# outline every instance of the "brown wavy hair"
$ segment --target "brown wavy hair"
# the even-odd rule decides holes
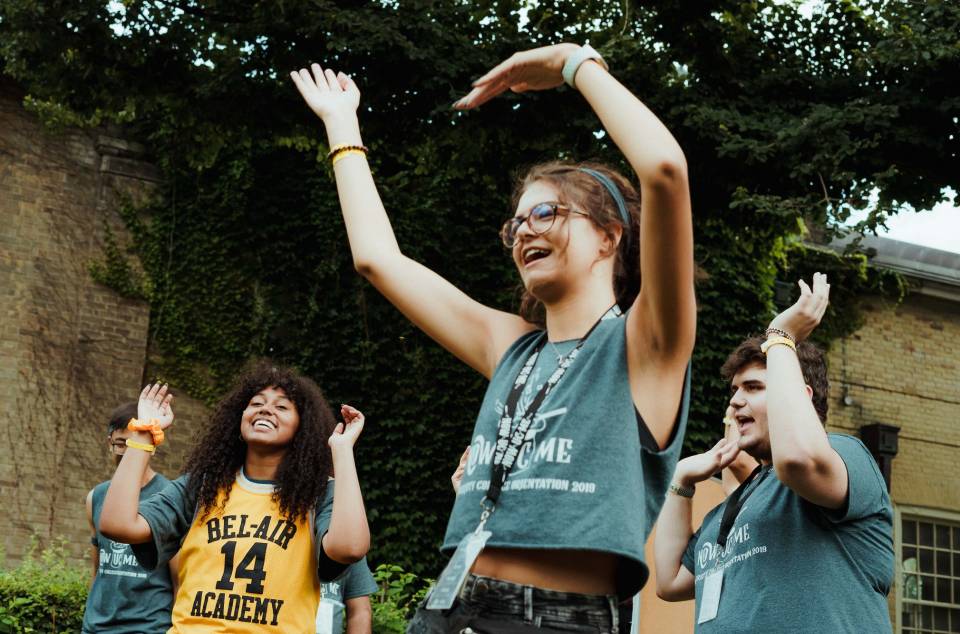
[[[625,176],[603,164],[590,162],[551,161],[530,167],[517,181],[511,199],[511,212],[515,210],[520,199],[527,187],[536,182],[545,182],[556,188],[560,202],[588,214],[595,224],[613,240],[613,227],[619,226],[624,229],[615,256],[614,276],[612,282],[617,303],[624,311],[631,306],[639,293],[641,279],[639,263],[640,235],[640,192]],[[545,310],[543,304],[521,285],[519,315],[528,321],[543,327],[545,323]],[[609,192],[596,178],[585,172],[581,168],[596,170],[611,179],[618,188],[625,202],[630,219],[629,226],[625,226],[615,202]]]
[[[240,436],[241,415],[252,397],[265,388],[280,388],[295,405],[300,419],[298,428],[290,442],[277,472],[273,500],[279,506],[280,514],[291,520],[306,518],[326,492],[328,476],[332,475],[332,456],[327,442],[336,424],[334,415],[321,390],[315,382],[290,368],[275,365],[267,361],[257,361],[237,380],[232,390],[218,404],[206,428],[186,461],[184,472],[190,474],[188,492],[197,499],[201,521],[214,514],[222,513],[238,471],[245,461],[247,446]]]

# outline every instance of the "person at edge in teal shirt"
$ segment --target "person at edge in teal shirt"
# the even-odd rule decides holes
[[[321,597],[316,620],[316,634],[370,634],[372,627],[372,610],[370,595],[375,594],[379,589],[365,558],[352,564],[335,580],[321,583]]]
[[[801,298],[772,321],[764,336],[747,338],[729,357],[720,373],[731,382],[731,405],[740,436],[736,443],[724,438],[707,452],[680,460],[657,526],[654,551],[658,596],[671,602],[696,598],[695,630],[698,634],[764,632],[890,633],[891,627],[886,597],[893,581],[894,561],[891,501],[877,464],[862,442],[853,436],[825,432],[828,386],[824,354],[805,340],[820,321],[828,304],[829,286],[824,275],[816,273],[811,288],[800,280]],[[691,526],[691,501],[696,485],[732,462],[742,450],[762,463],[725,501],[708,513],[695,534]]]
[[[93,574],[85,608],[82,629],[83,634],[109,633],[164,634],[171,626],[171,610],[177,582],[178,560],[175,556],[166,566],[151,570],[144,569],[136,559],[130,546],[107,538],[99,532],[99,517],[110,480],[99,484],[88,493],[86,500],[86,514],[91,530],[91,555]],[[107,430],[108,448],[117,465],[127,449],[125,441],[134,433],[126,428],[130,419],[137,417],[137,402],[129,402],[118,407],[110,414]],[[146,499],[163,489],[169,480],[149,467],[142,477],[140,497]]]

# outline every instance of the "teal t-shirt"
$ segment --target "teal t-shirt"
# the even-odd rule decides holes
[[[352,564],[335,580],[321,584],[321,599],[317,614],[316,627],[316,634],[340,634],[344,633],[345,615],[345,602],[351,599],[374,594],[380,589],[370,571],[365,558]]]
[[[150,571],[140,565],[129,545],[116,542],[105,537],[99,532],[99,521],[105,496],[110,483],[106,481],[94,487],[92,498],[92,516],[96,534],[92,541],[99,550],[99,567],[87,599],[82,626],[83,634],[105,633],[156,634],[164,633],[171,626],[172,586],[169,568],[165,565]],[[170,481],[158,473],[140,491],[140,500],[149,499],[167,486]]]
[[[493,533],[487,546],[562,550],[569,549],[600,551],[619,555],[623,563],[617,585],[620,596],[632,596],[645,582],[649,573],[644,558],[644,545],[660,510],[680,452],[687,417],[690,378],[688,369],[676,424],[669,444],[663,451],[640,440],[649,433],[638,417],[631,393],[627,365],[625,317],[602,320],[585,342],[570,368],[540,406],[495,510],[485,527]],[[476,529],[491,473],[499,419],[518,374],[546,333],[536,330],[519,338],[505,353],[492,376],[473,431],[469,459],[451,516],[442,549],[450,554],[464,535]],[[567,355],[575,343],[545,344],[518,403],[522,412],[558,366],[558,358]]]
[[[847,504],[834,511],[809,503],[780,482],[772,470],[750,485],[754,487],[736,519],[723,552],[716,542],[725,503],[711,510],[689,543],[681,562],[695,575],[696,614],[699,618],[706,576],[722,569],[723,574],[717,617],[696,626],[697,634],[775,632],[808,633],[891,633],[886,596],[893,580],[894,556],[892,526],[893,511],[884,480],[872,456],[860,440],[848,435],[828,434],[829,441],[846,465],[849,483]]]

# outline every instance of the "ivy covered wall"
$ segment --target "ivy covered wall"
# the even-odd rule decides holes
[[[320,126],[286,78],[287,72],[316,60],[353,74],[362,92],[361,124],[375,175],[403,249],[480,300],[506,309],[515,304],[518,278],[497,237],[515,173],[525,165],[558,157],[602,160],[626,167],[580,96],[568,90],[505,96],[472,113],[456,113],[449,107],[483,71],[517,49],[564,40],[589,41],[603,52],[614,73],[669,124],[686,152],[690,169],[698,266],[699,336],[694,361],[695,390],[687,446],[701,449],[717,435],[726,391],[716,372],[724,356],[742,337],[763,327],[774,311],[775,285],[821,269],[831,276],[833,305],[820,335],[823,343],[857,326],[857,297],[867,292],[900,291],[896,281],[868,270],[863,255],[842,256],[803,246],[808,226],[818,238],[830,237],[855,209],[868,209],[867,230],[906,203],[925,209],[941,199],[943,186],[957,185],[957,85],[947,78],[957,65],[960,7],[949,2],[828,1],[806,18],[794,4],[737,0],[633,2],[542,0],[534,6],[516,2],[277,2],[55,1],[0,0],[0,56],[6,72],[28,89],[27,105],[52,125],[120,122],[148,146],[166,181],[154,202],[123,211],[133,240],[112,242],[93,271],[99,280],[151,303],[148,374],[165,376],[178,389],[213,403],[246,359],[266,355],[295,365],[318,380],[332,402],[349,402],[367,411],[370,423],[357,452],[375,539],[373,557],[435,575],[441,562],[436,551],[452,498],[448,478],[468,438],[485,382],[419,333],[353,271]]]

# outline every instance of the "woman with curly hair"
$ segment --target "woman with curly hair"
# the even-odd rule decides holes
[[[137,421],[131,421],[131,428],[151,427],[128,440],[128,448],[112,480],[103,507],[100,531],[117,541],[133,544],[136,556],[149,570],[179,553],[179,589],[174,601],[172,632],[312,632],[322,582],[334,579],[353,563],[362,559],[369,547],[369,532],[352,449],[362,430],[365,416],[351,406],[341,406],[344,423],[338,423],[317,384],[291,370],[260,364],[245,374],[216,408],[209,425],[186,461],[184,474],[152,498],[138,504],[138,483],[163,432],[173,422],[172,395],[165,384],[146,385],[140,396]]]
[[[600,55],[588,46],[561,44],[517,53],[473,83],[473,90],[453,106],[463,110],[477,107],[508,89],[518,92],[554,88],[565,83],[582,94],[635,173],[639,188],[610,168],[596,164],[554,162],[533,167],[517,184],[510,215],[500,230],[527,293],[519,315],[484,306],[401,252],[367,162],[357,115],[361,92],[349,76],[315,65],[290,74],[305,101],[325,125],[332,163],[355,268],[419,328],[490,381],[476,422],[463,475],[442,548],[453,557],[410,627],[411,632],[482,631],[511,632],[533,627],[602,632],[617,631],[617,598],[633,595],[648,578],[643,546],[663,502],[681,447],[689,396],[688,365],[694,342],[696,317],[691,206],[684,153],[669,131],[645,105],[609,73]]]

